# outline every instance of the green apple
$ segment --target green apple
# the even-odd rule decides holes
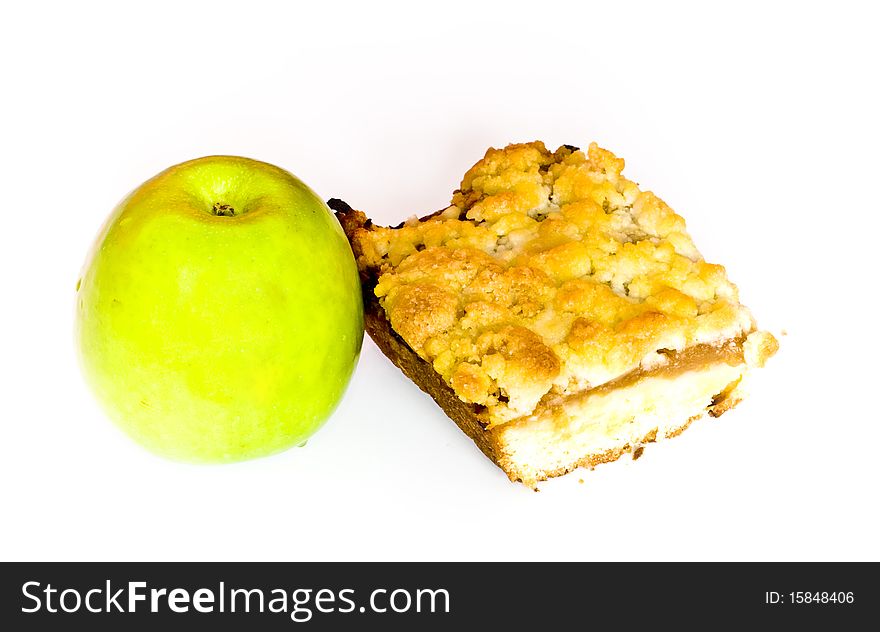
[[[228,462],[271,454],[304,442],[325,422],[341,398],[357,362],[363,338],[363,318],[360,286],[353,254],[340,225],[320,198],[292,174],[273,165],[241,157],[215,156],[184,162],[155,176],[126,197],[106,221],[88,257],[77,287],[76,336],[84,375],[110,417],[133,438],[151,450],[174,459],[196,462]]]

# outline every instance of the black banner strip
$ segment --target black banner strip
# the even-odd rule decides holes
[[[14,630],[74,629],[105,630],[139,629],[143,625],[164,631],[201,629],[294,630],[336,630],[380,627],[384,630],[448,630],[459,624],[486,624],[497,630],[541,630],[553,625],[584,629],[605,622],[709,629],[737,624],[826,624],[845,630],[878,614],[880,583],[877,563],[268,563],[0,563],[0,629]]]

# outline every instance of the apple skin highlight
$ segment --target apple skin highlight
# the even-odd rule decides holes
[[[108,415],[132,438],[154,452],[173,459],[192,462],[230,462],[272,454],[306,441],[328,418],[341,398],[357,363],[363,337],[362,299],[357,270],[348,241],[337,221],[322,200],[291,173],[266,163],[240,157],[213,156],[186,162],[163,171],[128,195],[107,219],[88,256],[77,286],[75,335],[84,375]]]

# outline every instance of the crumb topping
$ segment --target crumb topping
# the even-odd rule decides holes
[[[360,268],[379,271],[375,292],[395,331],[444,378],[462,400],[484,406],[491,426],[532,413],[541,400],[595,387],[642,366],[662,364],[665,354],[697,344],[721,342],[754,330],[754,323],[722,266],[705,262],[685,229],[685,221],[655,195],[622,176],[625,161],[592,143],[586,153],[566,146],[550,153],[540,141],[490,150],[465,175],[448,208],[424,220],[413,218],[397,229],[371,225],[356,230],[351,238]],[[775,352],[774,342],[763,336],[752,343],[755,358]]]

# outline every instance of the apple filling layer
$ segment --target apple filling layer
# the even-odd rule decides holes
[[[669,380],[693,370],[717,363],[726,363],[733,366],[746,363],[744,347],[748,337],[742,337],[719,344],[702,344],[687,348],[681,351],[661,350],[650,361],[618,378],[594,388],[587,388],[578,392],[561,395],[549,393],[541,400],[532,413],[521,418],[525,420],[537,419],[580,401],[612,390],[626,387],[648,377],[661,377]],[[750,345],[760,339],[763,334],[754,332]],[[750,356],[748,361],[757,365],[761,360]],[[491,421],[487,417],[486,422],[488,427],[493,427]]]

